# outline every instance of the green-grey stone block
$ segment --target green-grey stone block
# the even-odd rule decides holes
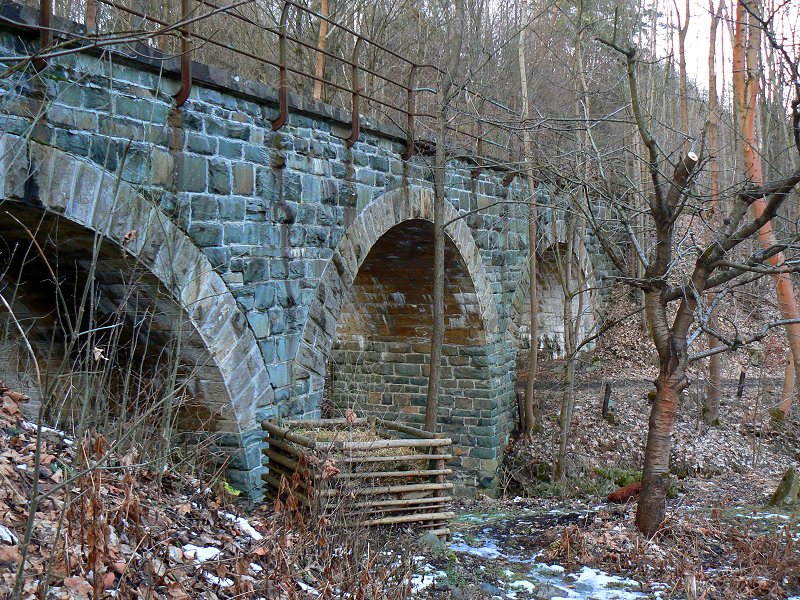
[[[212,221],[217,219],[219,215],[218,207],[219,203],[218,199],[209,195],[196,195],[191,197],[191,219],[194,221]]]
[[[189,227],[189,236],[199,247],[212,246],[218,246],[222,245],[223,239],[223,226],[217,223],[202,223],[192,222]]]
[[[178,177],[177,186],[179,190],[193,192],[202,192],[206,191],[208,166],[205,158],[193,155],[181,154],[178,163]]]
[[[270,277],[270,263],[269,259],[263,258],[251,258],[244,264],[243,275],[244,284],[246,284],[268,280]]]
[[[193,153],[207,155],[212,155],[216,153],[216,138],[203,134],[191,132],[187,134],[186,143],[186,149]]]
[[[231,173],[230,164],[225,161],[213,159],[209,162],[209,179],[208,188],[210,192],[220,194],[226,195],[231,193]]]

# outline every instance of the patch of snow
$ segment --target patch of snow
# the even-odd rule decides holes
[[[250,563],[250,568],[256,573],[263,571],[263,567],[260,565],[256,563]]]
[[[781,519],[788,520],[791,518],[782,514],[770,513],[748,514],[744,514],[738,513],[734,515],[740,518],[744,518],[754,520],[758,520]]]
[[[195,560],[197,564],[211,560],[217,557],[221,552],[221,550],[212,546],[206,547],[199,547],[193,544],[185,544],[182,548],[186,557]]]
[[[531,582],[527,580],[519,580],[509,583],[510,587],[515,588],[523,589],[528,592],[532,593],[536,590],[537,586]]]
[[[7,545],[17,545],[19,542],[17,535],[10,529],[6,526],[0,523],[0,542]]]
[[[567,594],[563,596],[554,596],[551,600],[573,600],[589,598],[596,600],[633,600],[647,597],[642,592],[629,589],[631,588],[640,589],[640,584],[633,580],[608,574],[602,571],[584,566],[577,575],[569,575],[566,579],[572,579],[571,589],[565,590]]]
[[[227,578],[221,578],[217,576],[207,572],[203,572],[204,577],[211,583],[216,585],[222,588],[231,587],[234,583],[231,579]]]
[[[300,580],[296,580],[297,585],[304,591],[312,594],[316,596],[319,596],[319,591],[318,591],[311,586]]]
[[[229,513],[219,513],[226,519],[235,523],[241,531],[247,534],[256,541],[259,541],[263,539],[263,535],[254,528],[244,517],[240,517]]]
[[[491,539],[486,539],[482,540],[482,545],[477,547],[472,546],[465,541],[462,536],[457,533],[453,535],[453,542],[448,546],[452,551],[471,555],[489,559],[495,559],[502,558],[511,561],[521,562],[519,557],[510,555],[503,552],[499,549],[495,540]]]
[[[18,464],[17,463],[16,468],[22,471],[26,471],[28,467],[26,464]]]
[[[434,571],[431,565],[426,564],[422,574],[415,574],[411,576],[411,593],[412,595],[430,587],[439,579],[443,579],[447,577],[446,573],[440,570]]]
[[[41,428],[42,433],[49,433],[57,435],[63,439],[64,443],[70,445],[74,443],[67,435],[66,433],[60,430],[52,428],[42,425]],[[23,420],[21,423],[24,428],[30,431],[34,432],[38,431],[38,426],[34,423],[27,421]]]

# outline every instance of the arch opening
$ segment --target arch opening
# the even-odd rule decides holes
[[[23,328],[34,351],[45,389],[52,389],[58,401],[45,405],[45,422],[68,429],[83,417],[85,425],[97,426],[100,430],[124,426],[142,419],[142,435],[135,437],[140,444],[165,424],[176,431],[207,434],[232,429],[220,416],[230,404],[223,377],[193,324],[164,284],[121,246],[72,221],[21,204],[5,202],[0,215],[0,293],[11,306],[14,318],[4,308],[0,326],[0,365],[5,367],[0,379],[19,384],[33,399],[27,409],[30,414],[38,412],[41,391],[35,385],[34,366],[14,320]]]
[[[397,224],[381,236],[369,251],[343,301],[327,371],[326,412],[339,415],[346,407],[417,424],[424,420],[432,327],[434,229],[431,221],[412,219]],[[462,419],[470,412],[476,392],[487,388],[489,376],[486,354],[485,331],[475,287],[462,257],[454,243],[448,237],[445,250],[445,330],[439,420],[442,431],[452,434],[455,442],[469,444]]]
[[[537,275],[538,289],[538,345],[540,361],[559,360],[565,358],[565,329],[564,314],[565,292],[559,271],[559,261],[565,260],[564,249],[551,247],[539,254]],[[526,275],[519,291],[520,302],[513,307],[517,314],[512,318],[517,324],[516,330],[517,356],[517,382],[523,386],[527,376],[527,363],[532,341],[530,328],[531,316],[530,309],[528,276]],[[592,309],[591,294],[587,287],[588,274],[584,273],[584,284],[579,281],[577,260],[572,256],[573,265],[567,291],[576,294],[571,298],[573,322],[579,315],[581,319],[578,336],[578,342],[585,338],[594,326],[594,314]]]

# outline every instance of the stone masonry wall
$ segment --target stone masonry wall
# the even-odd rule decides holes
[[[332,359],[332,386],[331,395],[332,413],[339,417],[348,408],[353,408],[357,414],[367,413],[421,427],[424,421],[430,356],[428,343],[370,342],[363,347],[353,344],[343,344],[335,348]],[[497,422],[493,405],[494,392],[488,388],[489,371],[484,348],[461,345],[444,345],[439,405],[439,430],[454,441],[453,458],[450,466],[455,467],[454,478],[457,494],[473,494],[476,488],[492,488],[497,464],[490,461],[496,460],[494,435]]]

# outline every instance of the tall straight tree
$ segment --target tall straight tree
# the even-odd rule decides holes
[[[710,199],[707,215],[709,222],[704,241],[709,244],[712,236],[713,224],[718,222],[717,214],[720,191],[720,167],[718,141],[718,114],[719,106],[717,88],[716,59],[717,30],[725,3],[721,0],[717,8],[714,7],[714,0],[709,0],[709,12],[711,19],[709,38],[709,54],[708,58],[709,78],[708,102],[709,106],[708,128],[709,144]],[[722,354],[718,353],[709,357],[708,371],[705,387],[703,410],[703,419],[708,424],[718,423],[719,417],[719,410],[722,391]],[[715,329],[719,328],[716,313],[712,311],[708,318],[710,328]],[[712,334],[706,334],[707,347],[711,348],[716,344]],[[709,305],[713,304],[714,294],[710,293],[708,300]]]
[[[425,429],[432,432],[436,429],[441,373],[441,366],[445,328],[444,317],[444,297],[445,275],[444,259],[445,251],[445,235],[444,213],[446,198],[445,180],[448,157],[447,142],[448,120],[448,108],[454,94],[461,90],[454,84],[459,70],[463,45],[464,19],[464,0],[454,1],[452,19],[448,28],[448,42],[444,49],[443,68],[439,70],[438,85],[436,97],[436,142],[434,162],[434,201],[433,205],[434,223],[433,322],[431,341],[429,377],[426,399]]]
[[[759,95],[761,60],[762,23],[756,18],[760,10],[759,3],[754,0],[739,0],[736,10],[733,50],[733,73],[732,84],[742,143],[741,145],[746,179],[753,186],[762,186],[764,182],[762,159],[759,152],[760,142],[756,134],[757,103]],[[800,368],[800,311],[790,275],[784,272],[773,274],[779,305],[783,318],[787,320],[786,330],[791,359],[786,368],[795,368],[795,380],[800,381],[796,371]],[[768,248],[775,245],[772,222],[768,220],[758,231],[758,239],[763,247]],[[753,215],[758,218],[767,208],[766,198],[758,197],[750,206]],[[784,395],[778,409],[784,418],[788,416],[791,404],[791,396]],[[782,252],[769,257],[769,264],[777,268],[785,262]]]
[[[525,172],[528,186],[529,202],[528,234],[529,240],[529,276],[530,350],[528,358],[526,387],[525,392],[523,430],[529,435],[542,429],[542,404],[535,401],[535,381],[537,376],[538,356],[538,311],[537,232],[537,217],[536,184],[532,162],[534,152],[531,134],[529,126],[530,114],[526,56],[527,32],[531,19],[530,0],[522,0],[522,21],[518,41],[518,54],[523,126],[522,132],[525,157]]]

